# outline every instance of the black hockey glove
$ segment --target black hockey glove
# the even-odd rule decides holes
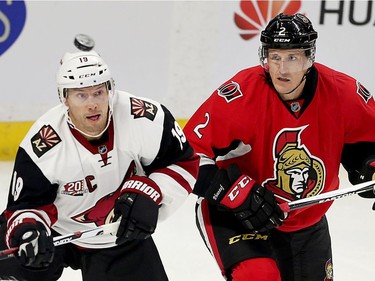
[[[19,259],[22,265],[38,269],[47,268],[52,261],[54,256],[54,249],[53,238],[42,223],[38,222],[34,219],[28,218],[23,218],[12,223],[8,228],[6,238],[7,236],[7,242],[9,247],[20,247],[16,255]]]
[[[156,183],[146,177],[134,176],[125,182],[122,188],[123,194],[116,200],[114,210],[114,221],[121,219],[118,231],[116,235],[117,237],[116,243],[121,244],[129,240],[138,239],[147,239],[154,233],[157,224],[159,205],[162,199],[160,190]]]
[[[364,164],[363,164],[359,174],[359,178],[358,182],[365,182],[375,180],[375,157],[370,157],[372,158],[367,159]],[[375,189],[372,190],[360,193],[358,195],[364,198],[375,198]],[[375,209],[375,202],[372,208],[374,211]]]
[[[237,165],[230,165],[227,170],[219,169],[216,173],[205,195],[209,203],[221,206],[234,213],[234,215],[241,223],[245,229],[258,232],[268,231],[273,228],[281,225],[284,218],[284,214],[277,203],[272,192],[257,183],[248,176],[241,173]]]

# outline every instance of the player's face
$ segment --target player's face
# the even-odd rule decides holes
[[[69,108],[69,115],[74,125],[80,130],[89,135],[96,135],[101,133],[106,126],[107,122],[109,106],[109,94],[105,83],[90,87],[68,89],[68,94],[66,100],[66,104]]]
[[[311,65],[310,60],[306,56],[305,51],[298,49],[269,49],[267,61],[268,61],[269,73],[271,77],[272,82],[276,90],[280,96],[284,100],[292,100],[298,98],[301,94],[305,83],[305,79],[301,84],[301,82],[307,70]]]

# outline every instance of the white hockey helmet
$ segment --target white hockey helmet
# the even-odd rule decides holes
[[[65,53],[60,63],[61,64],[56,76],[59,98],[63,103],[67,95],[66,89],[71,88],[80,88],[98,85],[105,82],[111,98],[114,92],[114,84],[111,73],[108,66],[98,53],[92,50],[90,51],[83,51],[72,53]]]
[[[58,70],[56,77],[58,89],[58,94],[61,102],[64,104],[67,97],[67,89],[72,88],[81,88],[99,85],[105,82],[109,97],[109,109],[107,125],[98,135],[92,135],[88,134],[77,128],[71,119],[68,113],[70,108],[66,107],[67,111],[66,110],[67,121],[71,127],[77,130],[82,134],[88,137],[99,137],[106,131],[109,126],[113,112],[114,82],[108,66],[100,56],[98,53],[90,49],[86,51],[87,50],[72,53],[66,52],[60,62],[60,67]]]

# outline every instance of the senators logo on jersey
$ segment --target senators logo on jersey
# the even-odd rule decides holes
[[[50,125],[44,125],[39,131],[38,133],[34,135],[31,139],[31,142],[32,148],[34,152],[39,158],[59,143],[61,142],[61,139]]]
[[[235,99],[236,99],[243,96],[243,94],[240,88],[240,85],[236,82],[233,81],[222,86],[217,89],[217,91],[218,95],[224,98],[227,102],[228,103]]]
[[[264,185],[280,197],[287,201],[314,196],[320,193],[323,188],[325,180],[325,169],[322,161],[316,157],[312,156],[306,146],[302,144],[300,136],[302,132],[307,126],[294,129],[285,129],[280,131],[276,137],[274,143],[274,173],[275,177],[265,181]]]
[[[326,276],[324,280],[325,281],[332,281],[333,279],[333,268],[332,261],[330,258],[326,263],[325,268]]]
[[[370,92],[358,81],[356,81],[357,89],[357,94],[367,103],[372,96]]]

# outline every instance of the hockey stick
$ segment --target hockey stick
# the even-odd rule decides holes
[[[55,246],[57,246],[65,244],[85,238],[89,238],[97,236],[105,235],[107,234],[114,233],[117,231],[120,221],[112,223],[103,225],[102,225],[92,229],[79,231],[70,234],[58,236],[53,238],[54,247]],[[14,256],[14,253],[18,250],[18,246],[13,248],[8,249],[1,251],[0,252],[0,260],[6,259]]]
[[[315,196],[304,198],[289,202],[286,202],[279,205],[282,211],[287,212],[298,209],[306,207],[331,201],[338,199],[355,194],[361,193],[366,191],[373,190],[375,185],[375,179],[374,181],[370,181],[355,185],[348,188],[344,188],[340,189],[319,194]]]

